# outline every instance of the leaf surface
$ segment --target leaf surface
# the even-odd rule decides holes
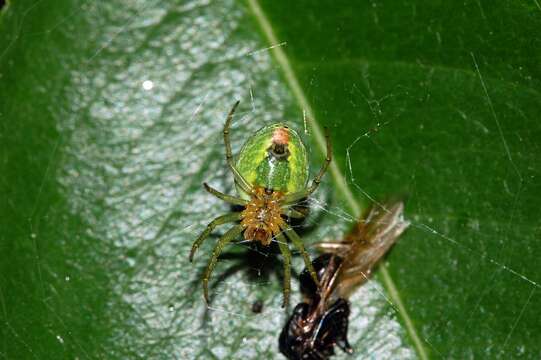
[[[406,214],[413,224],[388,257],[375,279],[353,295],[350,336],[358,358],[474,357],[539,358],[540,279],[536,264],[540,250],[538,115],[541,109],[538,30],[541,12],[535,2],[486,5],[477,2],[398,5],[389,1],[353,5],[349,2],[238,2],[178,1],[89,2],[10,1],[0,15],[0,198],[0,356],[7,358],[206,358],[280,358],[276,339],[287,316],[281,308],[281,257],[249,250],[247,244],[230,245],[216,268],[211,286],[212,304],[207,310],[199,281],[217,236],[211,238],[200,248],[192,265],[187,261],[190,245],[211,219],[232,209],[202,190],[203,181],[225,192],[234,193],[233,182],[225,164],[221,130],[226,115],[236,99],[241,99],[232,131],[234,153],[255,130],[274,121],[288,121],[302,133],[310,149],[312,174],[322,162],[321,127],[331,128],[336,166],[314,198],[310,218],[299,230],[306,244],[343,236],[362,207],[393,196],[406,196]],[[254,314],[250,307],[259,299],[264,303],[262,314]],[[302,259],[294,257],[295,274],[302,270]],[[293,304],[300,299],[295,281]]]

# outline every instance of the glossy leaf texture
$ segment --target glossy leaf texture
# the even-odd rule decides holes
[[[336,167],[327,176],[311,204],[311,216],[298,229],[306,244],[341,237],[351,226],[361,207],[393,197],[406,198],[406,216],[413,224],[395,247],[374,279],[353,295],[350,335],[356,358],[539,358],[541,351],[541,279],[536,261],[541,251],[539,115],[541,111],[540,37],[541,11],[538,2],[425,2],[267,1],[112,1],[105,2],[10,0],[0,14],[0,358],[55,358],[164,358],[279,358],[277,338],[287,316],[281,307],[281,256],[250,250],[246,242],[230,246],[217,266],[211,286],[212,304],[208,309],[203,302],[200,279],[217,236],[206,241],[190,265],[187,255],[194,239],[211,219],[232,209],[203,190],[203,181],[229,194],[236,190],[226,166],[221,131],[226,115],[236,99],[242,100],[232,129],[233,151],[237,152],[248,136],[264,125],[285,120],[302,134],[309,147],[312,175],[324,159],[319,135],[323,126],[331,128]],[[257,315],[250,310],[255,301],[263,301],[263,312]],[[303,269],[298,253],[293,262],[296,275]],[[299,300],[298,283],[293,282],[293,304]]]

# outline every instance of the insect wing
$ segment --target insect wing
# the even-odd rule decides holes
[[[402,202],[398,202],[389,206],[372,208],[364,220],[360,225],[359,232],[355,235],[357,238],[348,237],[347,241],[350,243],[350,248],[345,256],[338,283],[338,296],[347,298],[356,287],[367,281],[374,267],[394,244],[409,225],[409,222],[404,219],[403,212],[404,207]]]

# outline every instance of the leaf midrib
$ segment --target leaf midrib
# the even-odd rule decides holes
[[[303,91],[286,55],[280,46],[276,46],[269,49],[274,56],[280,67],[283,72],[284,76],[294,95],[301,109],[305,110],[307,117],[307,121],[312,129],[318,146],[321,152],[324,153],[326,148],[324,136],[322,131],[318,124],[312,107]],[[380,264],[379,270],[386,288],[405,324],[407,330],[413,342],[419,358],[423,359],[428,359],[427,351],[400,297],[399,293],[389,272],[384,264]],[[361,209],[354,197],[345,179],[340,171],[336,162],[331,162],[330,169],[333,178],[343,196],[354,215],[357,219],[361,214]],[[268,19],[256,0],[248,0],[249,7],[251,11],[267,40],[270,46],[281,43],[276,36]]]

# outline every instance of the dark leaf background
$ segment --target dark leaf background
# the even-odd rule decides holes
[[[199,280],[216,237],[209,239],[191,265],[186,257],[193,240],[211,218],[231,209],[202,190],[204,180],[224,191],[234,193],[232,178],[226,169],[220,132],[226,114],[236,99],[241,99],[232,134],[235,152],[256,129],[275,121],[288,121],[302,133],[310,149],[312,173],[323,159],[321,128],[331,128],[336,164],[312,202],[312,214],[299,230],[306,244],[325,239],[339,239],[368,204],[399,196],[406,199],[406,215],[413,223],[370,283],[353,295],[350,337],[358,358],[512,358],[539,359],[541,355],[541,280],[538,261],[541,252],[540,167],[541,6],[538,1],[316,1],[138,1],[10,0],[0,12],[0,359],[150,359],[279,358],[277,336],[286,318],[281,302],[281,257],[250,251],[246,244],[230,245],[214,274],[212,307],[205,308]],[[263,301],[263,312],[255,315],[250,309],[256,300]],[[303,268],[298,255],[293,262],[296,274]],[[299,301],[296,281],[293,302]]]

